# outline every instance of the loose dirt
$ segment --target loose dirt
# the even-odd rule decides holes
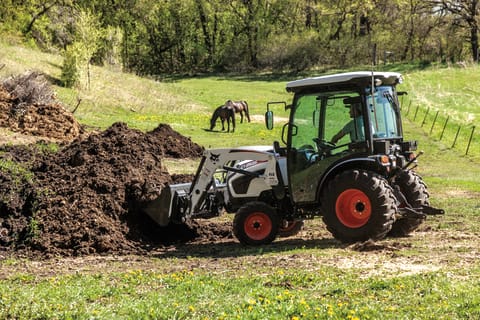
[[[18,77],[12,77],[4,81],[0,86],[0,127],[4,127],[14,132],[32,136],[41,137],[46,140],[53,141],[70,141],[85,132],[83,128],[74,117],[56,98],[54,94],[41,74],[31,72]]]
[[[116,123],[105,131],[91,134],[85,138],[77,139],[54,153],[41,151],[37,146],[4,146],[0,148],[0,159],[3,169],[0,173],[0,244],[2,249],[23,254],[62,255],[84,255],[98,253],[137,253],[156,245],[193,240],[200,237],[214,237],[215,233],[224,234],[223,230],[198,229],[196,224],[174,225],[164,228],[157,227],[141,210],[144,204],[156,198],[167,184],[192,180],[192,175],[170,175],[161,164],[164,157],[186,157],[197,158],[203,153],[203,148],[195,144],[188,138],[182,136],[163,123],[152,131],[145,133],[129,128],[125,123]]]

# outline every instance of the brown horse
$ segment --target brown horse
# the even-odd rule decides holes
[[[241,123],[243,123],[243,114],[244,112],[247,119],[249,123],[250,121],[250,120],[248,104],[247,102],[243,100],[241,101],[237,101],[227,100],[225,104],[225,106],[229,106],[233,107],[236,113],[240,113],[241,119]]]
[[[219,118],[221,119],[222,127],[222,131],[225,131],[224,122],[227,121],[228,127],[227,133],[228,132],[230,132],[230,122],[232,122],[233,127],[232,132],[234,132],[235,128],[235,111],[233,107],[232,107],[224,105],[218,107],[217,107],[214,112],[210,121],[211,126],[210,127],[210,131],[212,131],[216,124],[217,119]]]

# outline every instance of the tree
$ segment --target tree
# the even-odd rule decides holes
[[[93,56],[99,46],[99,41],[101,33],[97,17],[88,11],[80,10],[77,15],[77,21],[74,42],[66,48],[64,62],[62,68],[62,82],[67,86],[74,86],[76,85],[90,87],[90,63]]]
[[[463,59],[468,45],[468,55],[478,62],[478,46],[479,0],[248,0],[173,0],[151,1],[121,0],[5,0],[0,2],[0,29],[15,33],[18,29],[44,49],[62,48],[68,58],[64,62],[76,68],[65,68],[65,77],[77,75],[88,86],[89,63],[101,64],[106,60],[119,61],[125,70],[140,74],[187,73],[227,70],[241,71],[266,69],[280,71],[298,71],[318,67],[347,67],[360,64],[369,64],[372,60],[372,48],[377,47],[380,58],[383,52],[392,52],[397,61],[428,60]],[[78,12],[88,13],[93,24],[82,27]],[[94,37],[86,41],[79,33],[83,27],[84,35]]]
[[[432,0],[431,2],[441,11],[443,10],[453,14],[455,18],[454,23],[464,28],[468,29],[469,33],[468,37],[471,49],[471,53],[473,61],[478,62],[479,60],[479,50],[478,35],[479,27],[478,23],[480,12],[480,0]]]
[[[228,0],[233,17],[234,29],[234,33],[236,40],[246,48],[242,50],[242,46],[238,44],[235,47],[244,52],[247,62],[251,67],[256,68],[259,66],[258,56],[261,42],[263,41],[270,32],[270,26],[268,16],[269,10],[272,8],[268,0]]]

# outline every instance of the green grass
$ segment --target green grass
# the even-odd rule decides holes
[[[413,72],[405,75],[405,87],[409,93],[414,104],[426,107],[430,107],[433,112],[439,110],[444,114],[450,115],[451,119],[457,123],[468,124],[480,124],[480,102],[478,98],[480,94],[480,90],[477,85],[480,81],[480,67],[476,65],[472,65],[467,68],[457,68],[453,67],[445,68],[434,68],[420,72]]]
[[[72,111],[81,99],[81,102],[75,113],[76,118],[82,123],[91,127],[105,129],[115,122],[122,121],[133,127],[143,130],[150,130],[162,123],[168,123],[176,130],[187,136],[191,136],[194,141],[207,147],[224,147],[251,144],[264,144],[280,137],[280,122],[275,131],[264,130],[263,119],[267,101],[291,101],[291,95],[285,92],[285,83],[306,75],[221,75],[167,78],[160,81],[142,78],[113,69],[92,67],[90,87],[79,90],[74,90],[53,86],[59,97]],[[451,67],[434,67],[423,69],[416,65],[384,66],[405,73],[405,83],[399,88],[409,92],[403,107],[411,109],[408,116],[412,119],[415,107],[430,108],[430,117],[438,110],[440,114],[434,135],[438,138],[439,132],[446,117],[450,115],[450,129],[444,139],[451,145],[456,128],[455,124],[470,125],[478,125],[480,110],[475,87],[480,74],[477,65],[462,69]],[[0,41],[0,60],[5,66],[0,72],[1,77],[19,74],[29,70],[41,70],[56,84],[60,77],[62,60],[60,56],[42,53]],[[255,123],[250,125],[240,124],[238,115],[236,134],[226,136],[205,131],[209,126],[209,120],[215,107],[224,103],[227,99],[248,100]],[[465,143],[468,133],[465,129],[461,135],[458,148],[465,152]],[[281,118],[287,115],[279,106],[274,109],[277,117]],[[422,121],[424,115],[420,112],[416,122]],[[424,130],[429,130],[432,119],[429,120]],[[478,137],[474,146],[479,145]]]
[[[29,275],[16,275],[0,283],[0,317],[5,318],[40,319],[190,319],[392,319],[472,319],[480,317],[480,283],[478,278],[469,283],[451,277],[448,273],[428,273],[411,276],[359,278],[355,270],[341,270],[337,268],[327,267],[312,272],[277,268],[273,270],[245,267],[240,276],[230,272],[213,275],[201,269],[187,270],[165,274],[153,271],[133,270],[119,274],[77,275],[36,279]],[[469,276],[468,271],[459,271],[465,276]]]
[[[480,117],[480,103],[479,99],[480,91],[476,87],[480,79],[480,67],[476,65],[471,65],[466,68],[450,67],[436,67],[418,72],[409,72],[405,74],[405,83],[400,88],[409,92],[403,103],[404,116],[414,122],[420,125],[424,131],[433,139],[442,143],[442,149],[455,149],[459,155],[467,154],[478,161],[480,160]]]
[[[418,171],[428,184],[432,204],[446,210],[445,217],[428,217],[425,229],[408,238],[386,240],[381,243],[388,249],[371,252],[359,252],[351,250],[331,239],[319,220],[308,221],[303,241],[283,240],[261,248],[244,248],[233,242],[225,245],[188,246],[180,252],[152,257],[136,257],[120,259],[103,267],[87,259],[84,263],[90,267],[87,272],[75,268],[76,260],[59,258],[52,261],[31,261],[0,256],[0,318],[12,319],[307,319],[474,319],[480,317],[480,261],[478,244],[480,208],[478,201],[480,194],[480,160],[475,156],[464,156],[460,148],[451,148],[451,133],[440,141],[437,132],[430,136],[428,124],[421,127],[421,116],[414,121],[410,110],[404,125],[406,139],[417,139],[425,153],[419,160]],[[58,96],[72,111],[79,98],[81,103],[75,114],[81,123],[97,128],[105,128],[117,121],[122,121],[135,128],[150,130],[162,123],[168,123],[176,130],[206,147],[229,147],[242,145],[271,144],[273,140],[280,140],[282,119],[287,114],[278,107],[274,110],[277,120],[274,131],[266,130],[262,120],[267,101],[291,100],[291,96],[284,91],[285,82],[300,77],[269,76],[265,75],[237,76],[218,75],[186,78],[173,78],[156,81],[94,66],[90,89],[74,90],[54,86]],[[478,125],[478,103],[471,93],[478,78],[478,67],[421,69],[395,66],[406,73],[404,87],[413,106],[432,107],[447,115],[451,113],[453,123]],[[34,69],[41,70],[53,79],[59,79],[61,58],[0,41],[0,63],[7,64],[0,72],[2,77]],[[237,124],[236,133],[205,132],[213,108],[230,98],[247,100],[255,117],[252,123]],[[181,173],[194,173],[197,164],[186,160],[177,170]],[[1,162],[2,170],[17,170],[22,177],[25,173],[9,162]],[[179,167],[179,162],[166,162],[167,167]],[[45,264],[47,271],[40,272],[35,268]],[[55,146],[48,145],[47,150],[55,150]]]
[[[4,159],[0,159],[0,172],[7,172],[12,178],[13,184],[17,187],[25,181],[31,183],[33,180],[33,173],[26,169],[23,166],[12,160]]]

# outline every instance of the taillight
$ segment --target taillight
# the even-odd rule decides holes
[[[384,155],[380,157],[380,161],[382,165],[388,165],[390,164],[390,160],[388,156],[386,155]]]

